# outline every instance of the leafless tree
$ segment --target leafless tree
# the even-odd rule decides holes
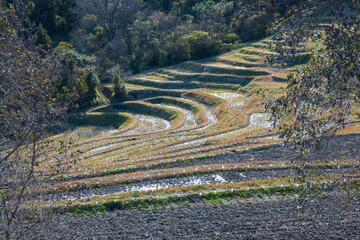
[[[299,166],[300,174],[296,180],[306,184],[302,198],[307,199],[312,194],[331,189],[345,190],[346,198],[359,200],[360,196],[357,190],[360,178],[358,165],[360,161],[358,151],[360,144],[353,146],[343,146],[348,158],[354,161],[353,167],[347,169],[347,175],[340,171],[332,174],[320,169],[315,170],[311,167],[312,161],[307,161],[306,155],[311,154],[315,150],[326,151],[328,141],[336,142],[337,138],[331,138],[350,123],[358,121],[360,114],[353,110],[359,108],[360,85],[360,39],[360,20],[359,16],[360,6],[359,1],[347,0],[298,0],[296,5],[292,0],[266,1],[260,1],[268,10],[278,5],[287,6],[287,13],[279,17],[270,29],[274,39],[273,49],[280,54],[269,57],[272,63],[280,62],[285,65],[302,49],[301,44],[310,40],[314,43],[310,51],[312,56],[309,62],[296,70],[288,76],[288,85],[281,97],[269,102],[267,108],[272,114],[272,119],[286,140],[294,145],[299,154],[299,161],[295,162]],[[342,146],[342,142],[337,142],[336,146]],[[322,159],[325,166],[327,163],[326,159]],[[344,168],[339,164],[336,169]]]
[[[132,20],[137,12],[141,9],[143,5],[140,1],[136,0],[76,0],[76,6],[74,9],[74,13],[78,15],[80,20],[87,16],[91,16],[96,18],[96,24],[104,28],[108,41],[112,39],[117,33],[121,29],[126,28],[126,24]]]
[[[73,99],[77,97],[78,86],[61,86],[61,79],[56,75],[57,63],[48,59],[46,53],[34,45],[36,37],[28,28],[24,27],[24,22],[18,16],[14,7],[4,10],[0,8],[0,151],[0,237],[8,239],[16,236],[20,237],[31,229],[32,225],[42,218],[45,209],[29,202],[34,196],[38,196],[45,188],[47,179],[68,168],[76,158],[76,152],[70,152],[68,147],[72,140],[65,140],[48,138],[48,134],[52,127],[64,119]]]

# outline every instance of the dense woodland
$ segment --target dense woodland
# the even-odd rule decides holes
[[[200,59],[216,55],[238,47],[240,43],[258,39],[266,36],[267,29],[274,18],[271,11],[258,11],[249,7],[246,1],[211,0],[197,1],[188,0],[166,1],[113,0],[109,1],[91,0],[59,0],[55,1],[33,0],[26,0],[21,7],[25,10],[25,16],[32,22],[36,24],[37,44],[41,45],[54,56],[62,59],[65,64],[63,76],[66,81],[76,81],[71,78],[76,70],[84,78],[89,88],[89,92],[81,104],[87,106],[96,102],[95,86],[101,81],[110,81],[115,71],[125,77],[130,73],[137,73],[147,69],[179,63],[187,60]],[[3,1],[3,6],[14,1]]]

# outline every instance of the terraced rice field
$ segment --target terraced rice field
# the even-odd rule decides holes
[[[122,103],[111,103],[97,108],[84,114],[83,119],[89,116],[100,118],[104,116],[113,120],[115,116],[121,115],[121,124],[91,136],[84,137],[73,148],[81,151],[80,165],[72,170],[63,178],[54,179],[54,186],[42,196],[41,200],[59,204],[70,204],[72,211],[107,208],[143,207],[144,201],[149,205],[156,205],[175,201],[186,202],[194,198],[201,199],[210,199],[214,196],[253,196],[259,193],[283,194],[290,193],[294,190],[290,185],[288,177],[294,170],[291,160],[291,149],[281,145],[282,141],[275,132],[269,132],[269,115],[264,113],[261,97],[256,93],[260,88],[267,89],[274,94],[278,94],[281,87],[286,87],[286,76],[291,69],[279,69],[266,66],[263,59],[269,54],[275,54],[266,48],[268,40],[266,39],[220,56],[199,61],[190,61],[181,64],[134,76],[128,79],[129,99]],[[314,166],[332,169],[336,165],[343,165],[338,174],[349,174],[354,170],[354,159],[349,156],[343,160],[344,153],[340,147],[332,147],[328,154],[313,154]],[[354,123],[344,130],[345,135],[359,132],[360,124]],[[359,135],[352,135],[341,142],[349,145],[359,143]],[[89,121],[82,121],[84,130],[91,125],[103,126],[104,120]],[[105,98],[113,90],[111,84],[105,84],[102,88]],[[328,156],[332,155],[326,166],[316,162]]]

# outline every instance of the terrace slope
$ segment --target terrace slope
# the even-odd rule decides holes
[[[82,152],[82,165],[67,176],[68,179],[80,177],[104,175],[110,172],[119,172],[134,169],[152,168],[173,162],[184,161],[208,155],[216,155],[230,151],[241,151],[248,148],[248,144],[261,146],[278,142],[275,136],[269,138],[267,130],[269,126],[267,115],[262,113],[263,109],[260,105],[261,99],[255,92],[261,88],[267,88],[276,92],[279,87],[286,85],[278,79],[286,79],[286,71],[281,71],[275,68],[265,67],[263,59],[268,53],[261,44],[265,45],[267,40],[249,44],[246,48],[252,47],[243,56],[254,56],[258,58],[242,67],[243,58],[234,58],[243,48],[218,57],[203,60],[186,62],[181,64],[134,76],[128,79],[128,87],[130,99],[120,104],[111,103],[107,106],[93,110],[98,114],[108,114],[118,112],[127,116],[132,116],[132,123],[125,126],[120,126],[120,131],[97,135],[79,142],[77,146]],[[102,85],[102,90],[106,89],[104,96],[111,96],[112,85]],[[88,121],[89,126],[95,121]]]
[[[286,84],[286,76],[292,69],[282,69],[266,66],[264,59],[269,54],[275,54],[266,48],[269,38],[248,44],[241,48],[220,56],[202,60],[186,62],[130,77],[128,83],[129,99],[120,103],[110,101],[113,90],[112,84],[104,84],[100,89],[108,100],[108,104],[93,109],[76,118],[82,125],[82,129],[87,129],[90,125],[103,126],[105,121],[115,128],[80,140],[73,148],[81,151],[79,167],[74,168],[63,177],[55,178],[51,189],[44,193],[40,200],[50,201],[55,206],[66,206],[67,211],[94,212],[106,210],[139,208],[170,204],[176,201],[186,202],[196,198],[201,202],[206,199],[241,196],[274,195],[293,195],[295,190],[289,182],[289,176],[296,170],[292,164],[293,149],[281,146],[282,142],[275,132],[269,132],[269,115],[263,112],[262,98],[256,93],[260,89],[266,89],[272,94],[277,95]],[[334,174],[352,174],[357,171],[359,155],[352,150],[360,148],[359,140],[360,124],[354,120],[343,132],[344,136],[336,137],[330,144],[327,152],[312,154],[313,168],[324,169]],[[336,165],[341,165],[340,169],[332,169]]]

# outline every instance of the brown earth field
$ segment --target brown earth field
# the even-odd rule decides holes
[[[182,207],[140,211],[118,211],[94,215],[62,216],[55,217],[43,228],[44,230],[32,235],[29,239],[162,239],[360,239],[360,206],[358,201],[352,207],[350,216],[346,214],[348,208],[338,208],[343,205],[337,196],[326,195],[320,198],[315,202],[299,209],[294,200],[288,199],[255,203],[239,203],[215,205],[183,206]]]

